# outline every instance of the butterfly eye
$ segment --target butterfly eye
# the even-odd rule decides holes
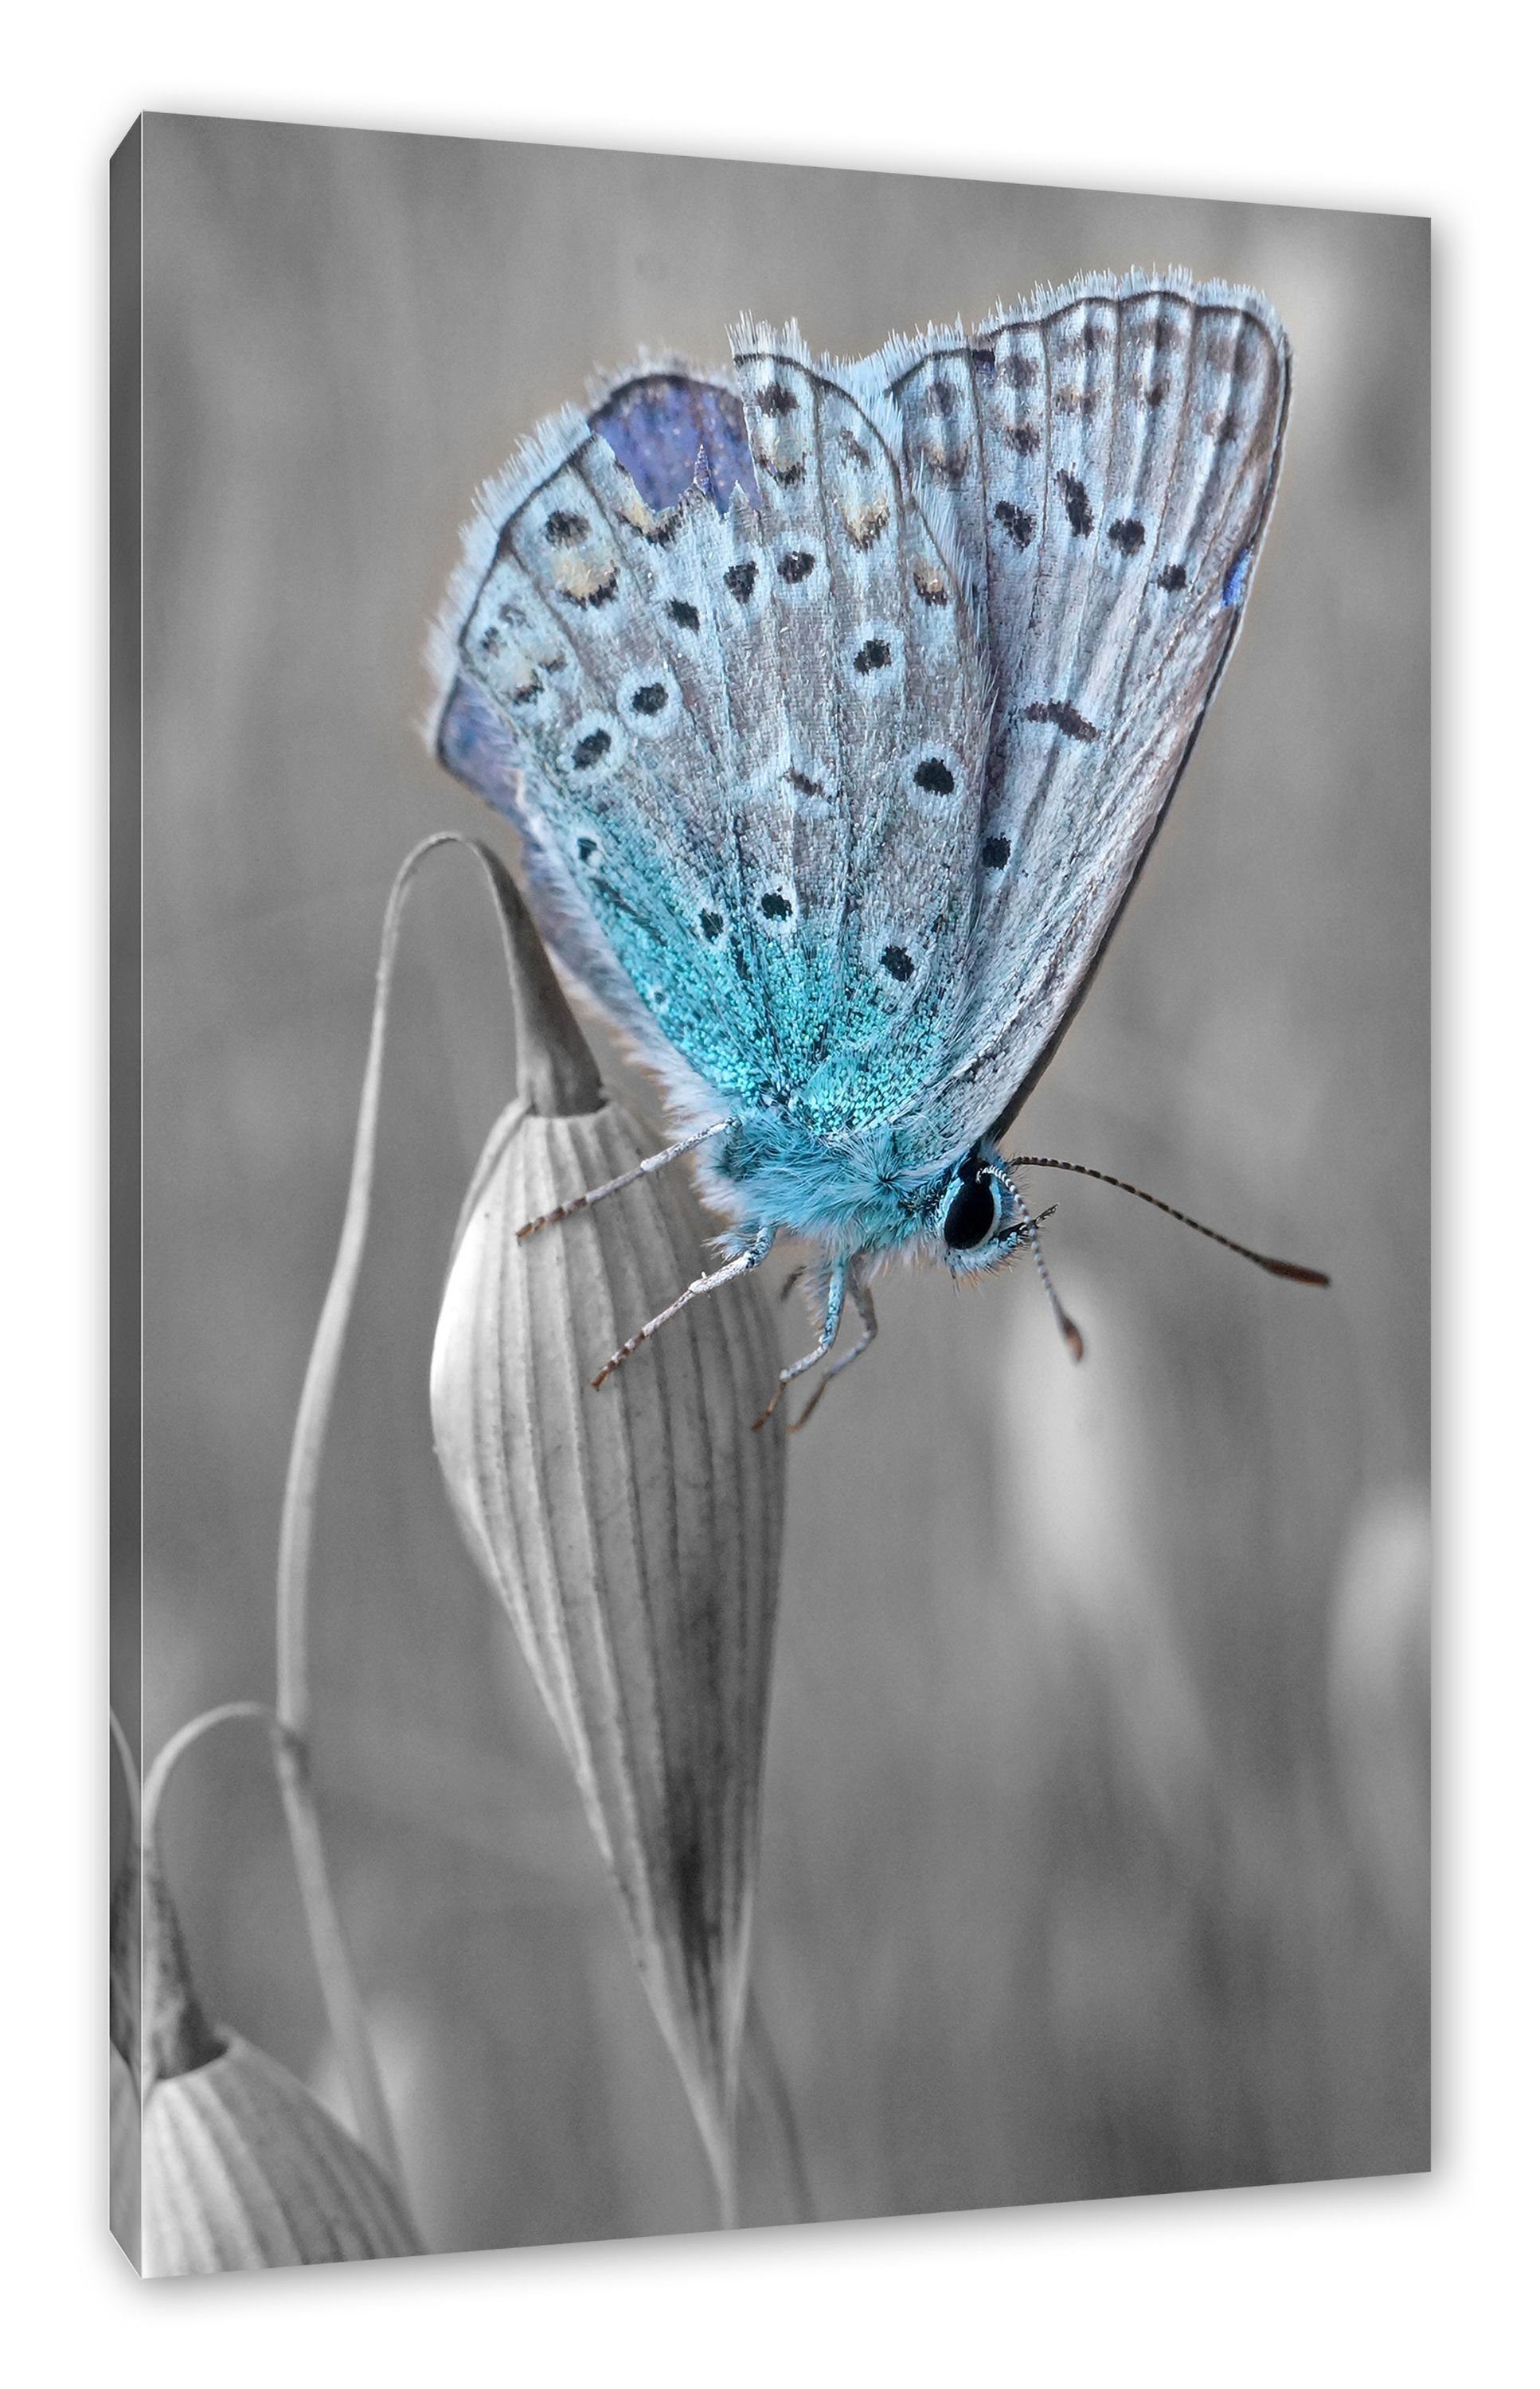
[[[1001,1213],[999,1185],[991,1175],[963,1175],[944,1216],[943,1234],[946,1245],[953,1250],[974,1250],[986,1242],[996,1230]]]

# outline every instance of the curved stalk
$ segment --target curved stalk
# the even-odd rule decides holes
[[[248,1701],[223,1705],[199,1715],[174,1733],[157,1756],[145,1782],[141,1831],[141,1894],[148,1927],[145,1935],[141,2038],[141,2076],[146,2094],[159,2078],[190,2072],[213,2061],[220,2053],[222,2042],[208,2022],[194,1988],[176,1910],[167,1891],[159,1829],[161,1805],[172,1772],[186,1751],[212,1727],[235,1718],[252,1718],[263,1723],[275,1744],[281,1731],[274,1712],[265,1705]]]
[[[583,1110],[598,1099],[592,1061],[566,1036],[541,1035],[545,1020],[565,1017],[566,1006],[505,866],[490,848],[450,832],[423,840],[405,859],[392,886],[382,926],[373,1015],[342,1231],[297,1412],[285,1490],[276,1578],[277,1760],[279,1779],[316,1967],[361,2140],[400,2190],[401,2165],[383,2087],[365,2024],[363,2005],[330,1881],[311,1776],[310,1590],[317,1491],[327,1431],[370,1217],[388,1002],[406,897],[418,868],[429,854],[444,847],[464,847],[478,860],[496,901],[515,1013],[520,1091],[548,1110]]]
[[[746,2002],[744,2055],[748,2086],[770,2137],[777,2140],[797,2221],[816,2220],[816,2205],[789,2087],[756,1988],[751,1984]]]
[[[138,1771],[129,1742],[115,1711],[109,1705],[109,1731],[122,1775],[129,1808],[130,1846],[137,1847],[140,1836],[141,1792]]]
[[[141,1789],[137,1767],[124,1731],[109,1703],[109,1732],[124,1785],[128,1814],[122,1855],[112,1873],[109,1901],[108,1948],[109,2036],[137,2086],[140,2078],[139,2018],[142,2009],[142,1953],[139,1932],[139,1888],[141,1837]]]
[[[238,1701],[220,1705],[198,1715],[176,1731],[159,1750],[146,1777],[143,1799],[142,1844],[147,1860],[160,1872],[159,1811],[171,1776],[187,1750],[211,1728],[233,1719],[247,1718],[265,1722],[275,1746],[279,1736],[279,1720],[270,1705],[250,1701]]]

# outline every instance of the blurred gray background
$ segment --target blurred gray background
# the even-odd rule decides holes
[[[888,1280],[876,1351],[794,1445],[788,1557],[772,1717],[755,1975],[801,2121],[818,2212],[895,2213],[1417,2168],[1428,2161],[1429,228],[1419,221],[154,116],[145,122],[145,1740],[272,1682],[272,1582],[288,1432],[335,1248],[368,1021],[379,921],[406,848],[428,830],[503,828],[434,768],[416,729],[426,626],[477,484],[538,417],[638,345],[725,358],[725,324],[740,311],[795,315],[815,347],[854,352],[1086,268],[1178,263],[1262,287],[1296,351],[1296,394],[1279,502],[1244,635],[1161,840],[1085,1008],[1022,1122],[1030,1147],[1085,1159],[1334,1275],[1322,1296],[1271,1282],[1109,1190],[1056,1181],[1050,1253],[1088,1358],[1067,1362],[1030,1268],[962,1297],[929,1274]],[[440,868],[409,915],[386,1083],[380,1194],[324,1486],[317,1579],[318,1771],[343,1897],[423,2218],[442,2248],[692,2229],[713,2213],[681,2096],[543,1710],[462,1548],[440,1490],[427,1425],[427,1357],[456,1206],[510,1080],[508,1018],[485,895],[466,869]],[[167,1818],[194,1963],[210,2010],[336,2096],[277,1803],[259,1744],[215,1737],[188,1760]],[[772,2150],[750,2130],[745,2208],[752,2221],[792,2212]]]

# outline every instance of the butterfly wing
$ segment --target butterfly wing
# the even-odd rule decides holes
[[[795,339],[743,327],[738,343],[739,414],[719,385],[678,373],[660,390],[640,367],[599,402],[592,423],[569,411],[548,424],[484,500],[445,623],[439,755],[517,824],[531,898],[550,943],[668,1080],[685,1118],[799,1097],[813,1126],[891,1117],[924,1080],[957,1031],[957,954],[971,925],[972,884],[956,855],[975,837],[990,704],[978,627],[965,587],[904,483],[897,412],[881,396],[863,403]],[[719,511],[727,473],[741,485]]]
[[[439,691],[428,728],[439,761],[516,827],[525,891],[549,948],[654,1066],[677,1077],[676,1055],[596,919],[583,873],[574,869],[574,843],[558,833],[559,803],[554,807],[516,696],[494,685],[464,649],[469,616],[494,563],[504,525],[582,442],[570,415],[543,428],[478,496],[477,510],[463,532],[464,556],[429,637],[428,660]],[[649,509],[666,515],[698,479],[722,507],[735,483],[752,481],[740,401],[731,380],[698,371],[674,358],[643,358],[591,392],[588,429],[600,434]]]
[[[744,323],[734,336],[734,354],[759,497],[757,525],[764,571],[739,623],[722,625],[735,696],[759,680],[779,693],[780,718],[767,768],[743,783],[742,835],[755,872],[745,895],[752,912],[760,886],[786,885],[795,901],[771,1006],[784,1092],[795,1092],[802,1117],[817,1135],[836,1136],[893,1119],[932,1077],[958,1027],[959,962],[972,919],[971,875],[958,861],[975,848],[992,700],[976,610],[953,558],[933,532],[901,470],[899,416],[880,391],[858,399],[837,367],[811,358],[797,338]],[[745,639],[741,667],[733,670],[733,635]],[[762,585],[764,611],[748,639]]]
[[[751,492],[756,488],[741,401],[735,384],[671,360],[655,364],[643,360],[596,390],[587,415],[591,428],[601,435],[650,506],[661,510],[672,505],[697,481],[714,497],[719,513],[725,511],[735,485]]]
[[[685,1054],[707,1082],[734,1088],[748,1060],[721,967],[698,926],[719,895],[711,863],[728,827],[701,708],[694,704],[681,624],[701,619],[689,593],[695,543],[687,503],[657,513],[582,418],[570,409],[543,427],[499,481],[482,493],[482,513],[467,536],[467,566],[451,597],[452,678],[439,719],[439,757],[510,816],[519,832],[526,889],[551,947],[655,1065]],[[671,549],[668,594],[661,595],[648,549]],[[692,973],[681,973],[672,960],[692,945],[703,948]],[[666,745],[670,773],[666,786],[649,750]]]
[[[1234,643],[1278,477],[1288,402],[1290,351],[1278,317],[1259,295],[1227,285],[1096,277],[1000,313],[978,328],[894,344],[851,371],[856,389],[887,390],[902,417],[905,469],[937,532],[952,545],[978,599],[999,693],[989,760],[968,974],[971,999],[946,1065],[920,1101],[940,1148],[956,1150],[1008,1119],[1042,1072],[1083,993],[1165,811]]]

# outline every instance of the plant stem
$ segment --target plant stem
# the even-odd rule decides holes
[[[746,2002],[744,2051],[745,2078],[772,2138],[778,2140],[797,2221],[816,2220],[816,2207],[789,2088],[757,1992],[751,1983]]]
[[[718,2112],[708,2123],[692,2098],[691,2103],[707,2163],[716,2200],[718,2228],[726,2231],[736,2228],[739,2221],[739,2170],[736,2140],[732,2118]]]
[[[372,2043],[368,2036],[361,1993],[331,1885],[310,1776],[308,1749],[302,1740],[286,1728],[275,1738],[275,1764],[313,1957],[360,2139],[405,2204],[405,2191],[400,2154]]]
[[[597,1079],[505,866],[490,849],[450,832],[426,838],[406,857],[392,886],[382,926],[373,1014],[342,1230],[296,1415],[281,1522],[276,1583],[277,1767],[315,1964],[361,2140],[400,2191],[401,2165],[379,2072],[367,2032],[363,2006],[329,1877],[311,1775],[310,1586],[317,1492],[327,1432],[367,1233],[372,1197],[388,1002],[407,891],[423,860],[443,847],[464,847],[477,859],[497,902],[505,960],[515,1012],[520,1091],[541,1109],[582,1110],[597,1101]]]
[[[128,1810],[127,1828],[121,1857],[113,1872],[110,1888],[108,1941],[109,2026],[110,2038],[132,2072],[136,2088],[142,2076],[139,2020],[143,2007],[143,1946],[140,1929],[141,1836],[141,1789],[137,1767],[124,1731],[109,1703],[109,1729],[125,1791]]]
[[[232,1719],[248,1718],[263,1722],[276,1740],[278,1721],[274,1712],[268,1705],[250,1701],[239,1701],[222,1705],[200,1714],[176,1731],[159,1752],[146,1775],[143,1798],[143,1846],[156,1866],[159,1866],[159,1811],[171,1775],[189,1747],[213,1727]]]
[[[374,1008],[341,1237],[310,1356],[294,1426],[281,1524],[276,1581],[276,1681],[278,1716],[285,1730],[278,1756],[278,1776],[316,1969],[360,2138],[400,2191],[401,2165],[379,2071],[366,2028],[363,2001],[329,1878],[310,1769],[311,1691],[309,1644],[310,1581],[317,1491],[330,1414],[368,1228],[377,1131],[385,1030],[405,891],[417,862],[436,839],[413,850],[392,886],[382,929]]]
[[[129,1807],[130,1841],[133,1846],[137,1847],[140,1834],[141,1787],[134,1755],[123,1729],[114,1710],[109,1704],[109,1731],[122,1775]]]
[[[213,2061],[223,2044],[210,2027],[193,1986],[179,1919],[167,1889],[160,1839],[160,1811],[170,1778],[186,1751],[211,1728],[235,1718],[261,1721],[275,1745],[281,1732],[275,1714],[267,1705],[239,1701],[202,1713],[174,1733],[159,1753],[146,1778],[142,1809],[139,1883],[146,1924],[142,1962],[138,2078],[146,2093],[159,2079],[193,2071]]]

